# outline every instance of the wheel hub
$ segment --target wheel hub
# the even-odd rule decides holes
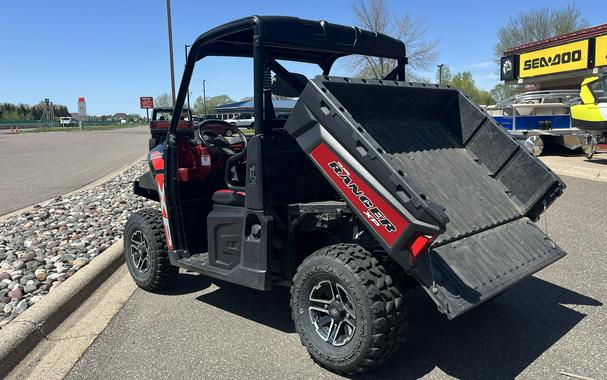
[[[130,240],[130,254],[135,268],[134,269],[143,274],[149,271],[150,265],[148,246],[148,243],[142,231],[141,230],[137,230],[132,233]]]
[[[321,280],[312,289],[309,296],[310,305],[308,309],[310,320],[321,339],[334,346],[343,346],[352,339],[356,328],[356,316],[352,301],[350,296],[344,287],[335,281],[331,280]]]

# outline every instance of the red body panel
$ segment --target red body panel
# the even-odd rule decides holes
[[[398,239],[404,232],[410,224],[406,219],[390,206],[386,200],[375,191],[324,144],[321,143],[311,151],[311,156],[314,160],[341,192],[343,196],[347,198],[360,214],[362,214],[364,219],[371,228],[376,231],[388,246],[392,247]]]

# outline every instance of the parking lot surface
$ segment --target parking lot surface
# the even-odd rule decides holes
[[[604,254],[607,237],[607,183],[564,176],[568,188],[539,223],[568,254],[565,258],[526,280],[494,300],[452,321],[440,314],[427,296],[417,289],[409,294],[409,326],[406,341],[391,359],[378,370],[365,374],[360,378],[500,378],[551,379],[565,378],[562,372],[599,379],[607,374],[607,312],[604,304],[607,299],[607,261]],[[290,318],[288,289],[278,287],[270,292],[262,292],[216,281],[190,273],[183,273],[173,292],[160,295],[137,290],[70,372],[68,379],[109,378],[334,378],[339,377],[315,365],[300,343]]]
[[[141,127],[99,131],[47,132],[43,133],[23,133],[16,135],[0,132],[0,171],[5,179],[0,182],[0,215],[70,192],[96,180],[132,162],[147,152],[148,129]]]

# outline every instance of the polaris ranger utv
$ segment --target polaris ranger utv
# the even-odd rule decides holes
[[[533,223],[561,192],[565,184],[463,94],[447,86],[405,82],[406,47],[400,40],[352,27],[288,17],[250,17],[226,24],[202,34],[191,46],[166,141],[149,152],[149,171],[133,184],[135,193],[160,202],[160,210],[147,209],[130,216],[125,231],[125,257],[134,281],[146,291],[159,291],[173,285],[180,268],[256,289],[268,290],[277,285],[291,286],[292,319],[303,343],[315,361],[336,372],[352,375],[377,365],[394,353],[405,334],[407,308],[404,293],[409,285],[419,284],[448,318],[454,318],[488,300],[566,254]],[[218,120],[204,120],[188,135],[177,133],[179,116],[196,62],[208,56],[253,57],[255,135],[248,139],[234,126]],[[381,57],[395,63],[394,70],[383,79],[360,79],[329,76],[332,65],[339,58],[354,54]],[[300,98],[287,120],[277,119],[272,104],[272,94]],[[297,61],[318,65],[323,74],[310,80],[285,68],[279,61]]]
[[[149,150],[151,150],[164,141],[167,135],[167,132],[169,128],[173,113],[173,107],[155,107],[152,113],[152,117],[149,124],[150,131]],[[182,112],[177,129],[179,132],[183,132],[187,135],[191,133],[194,125],[191,110],[185,108]]]

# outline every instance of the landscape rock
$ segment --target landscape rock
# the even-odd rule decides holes
[[[17,304],[13,310],[13,313],[18,315],[24,312],[28,307],[28,301],[25,299],[23,299]]]
[[[78,268],[80,268],[88,264],[89,260],[85,258],[79,258],[75,260],[74,259],[73,265]]]
[[[147,163],[143,160],[100,186],[71,194],[57,197],[50,201],[35,206],[31,209],[0,222],[0,305],[5,304],[0,310],[0,328],[6,325],[18,314],[37,302],[52,290],[71,277],[76,271],[86,265],[121,237],[126,220],[130,214],[139,209],[159,206],[154,202],[149,201],[132,193],[131,183],[147,170]],[[10,308],[11,312],[5,313],[4,308]]]
[[[24,292],[27,293],[31,293],[37,290],[37,286],[35,284],[31,284],[31,283],[24,287]]]
[[[21,290],[17,288],[8,292],[7,295],[10,299],[15,299],[19,300],[22,298],[23,294]]]

